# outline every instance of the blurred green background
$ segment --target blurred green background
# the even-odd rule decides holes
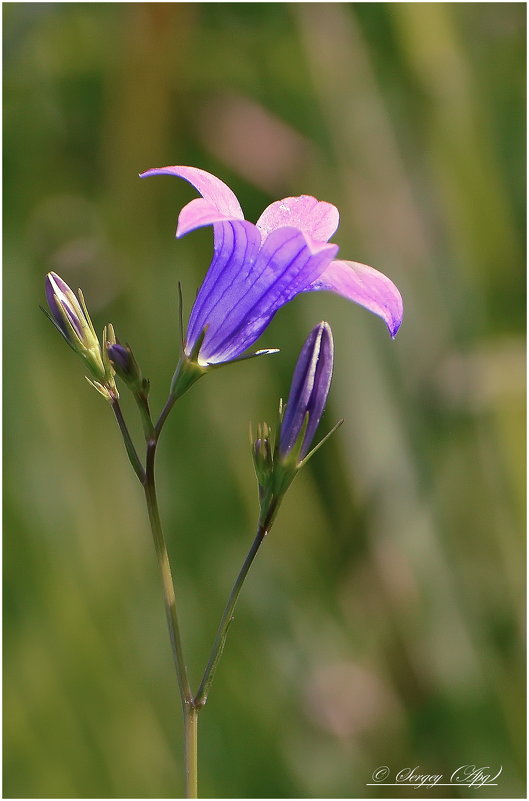
[[[201,230],[174,241],[177,211],[196,194],[185,182],[166,177],[140,181],[136,174],[152,166],[187,163],[212,171],[232,186],[251,221],[274,199],[304,192],[335,203],[341,211],[340,255],[378,267],[396,281],[405,299],[405,321],[394,343],[379,319],[331,294],[302,295],[279,313],[258,344],[281,347],[281,354],[216,372],[194,386],[173,411],[159,448],[159,493],[175,574],[189,668],[196,687],[226,595],[253,535],[257,496],[248,446],[248,423],[274,419],[278,397],[286,394],[297,353],[309,329],[322,318],[332,323],[336,347],[335,377],[322,432],[343,416],[346,423],[295,483],[247,581],[200,729],[201,795],[212,797],[392,797],[410,790],[366,786],[378,765],[449,775],[462,764],[503,768],[498,787],[479,791],[451,788],[412,792],[419,797],[523,797],[525,762],[524,575],[524,441],[525,5],[521,3],[187,4],[6,3],[4,10],[4,315],[5,323],[4,730],[4,797],[176,797],[182,792],[180,713],[156,565],[140,488],[126,458],[111,412],[83,379],[83,367],[41,314],[44,273],[53,268],[73,287],[82,286],[97,329],[112,320],[119,337],[131,343],[152,385],[152,409],[161,409],[177,357],[177,281],[182,280],[187,310],[211,258],[211,230]],[[139,439],[135,411],[125,397],[124,408]]]

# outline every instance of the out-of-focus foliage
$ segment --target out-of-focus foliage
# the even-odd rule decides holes
[[[480,795],[524,795],[523,537],[524,533],[524,90],[525,6],[513,3],[197,4],[4,4],[5,527],[4,795],[8,797],[173,797],[182,791],[180,714],[155,560],[142,499],[109,409],[84,380],[82,366],[38,310],[45,273],[51,268],[84,292],[97,328],[110,321],[132,347],[152,385],[153,408],[161,408],[177,358],[177,280],[182,280],[188,309],[212,255],[210,230],[173,241],[177,211],[195,193],[176,178],[137,179],[140,170],[167,164],[194,164],[220,175],[236,192],[252,221],[272,199],[305,192],[335,203],[341,211],[340,254],[383,269],[403,291],[406,319],[394,343],[378,319],[332,295],[303,295],[279,313],[260,343],[281,348],[281,354],[220,370],[202,380],[177,404],[160,444],[158,473],[162,511],[174,565],[190,671],[196,687],[228,589],[252,537],[258,507],[247,436],[248,421],[273,420],[303,339],[320,318],[332,324],[336,350],[335,377],[321,433],[343,415],[347,421],[297,480],[248,579],[200,728],[201,793],[205,796],[337,797],[394,795],[398,788],[365,787],[376,767],[416,767],[446,776],[463,763],[504,767],[498,785]],[[449,787],[417,792],[417,796],[447,796]]]

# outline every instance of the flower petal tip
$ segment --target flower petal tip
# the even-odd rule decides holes
[[[392,325],[388,325],[388,329],[392,340],[395,340],[400,328],[402,323],[402,319]]]

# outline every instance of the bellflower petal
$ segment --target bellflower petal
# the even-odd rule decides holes
[[[237,292],[238,278],[244,279],[243,268],[248,274],[254,266],[261,243],[259,234],[254,225],[246,221],[231,221],[217,226],[217,234],[215,238],[214,257],[197,296],[190,316],[186,340],[186,354],[190,354],[197,340],[207,326],[206,339],[210,340],[215,326],[210,316],[213,310],[229,303],[232,297],[234,283]]]
[[[273,203],[264,210],[256,224],[261,231],[264,239],[271,231],[281,227],[296,227],[313,240],[320,242],[327,242],[337,229],[339,224],[339,213],[337,208],[331,204],[307,195],[296,197],[288,197]]]
[[[236,218],[228,217],[210,202],[202,198],[198,198],[189,202],[182,210],[179,215],[176,233],[176,237],[179,238],[191,231],[214,223],[215,232],[217,233],[217,226],[216,224]]]
[[[177,230],[177,237],[181,236],[196,228],[224,220],[238,219],[243,220],[244,216],[237,198],[230,188],[219,179],[207,172],[197,168],[181,166],[170,166],[161,168],[153,168],[141,173],[140,178],[165,174],[179,177],[189,182],[202,195],[202,199],[195,199],[185,206],[180,213]]]
[[[328,290],[340,295],[362,306],[380,317],[385,321],[391,336],[395,337],[401,325],[403,314],[403,307],[402,298],[399,291],[393,282],[383,274],[371,267],[360,263],[349,261],[335,260],[330,263],[319,277],[311,285],[306,291]]]
[[[330,327],[326,322],[322,322],[311,331],[302,348],[295,369],[285,413],[282,421],[279,440],[279,454],[284,459],[296,443],[302,431],[305,419],[308,415],[308,420],[299,455],[300,459],[304,458],[309,450],[324,409],[331,382],[333,367],[333,339]]]

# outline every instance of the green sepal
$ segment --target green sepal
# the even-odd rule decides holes
[[[117,394],[117,390],[111,388],[97,381],[93,380],[87,376],[84,376],[90,385],[110,403],[118,399],[119,395]]]
[[[116,339],[115,332],[112,324],[108,323],[103,329],[102,336],[102,340],[103,346],[101,350],[102,360],[106,378],[106,382],[116,394],[116,398],[119,398],[114,378],[115,372],[108,356],[107,346],[110,344],[116,344]]]
[[[180,281],[178,281],[178,314],[180,337],[180,341],[182,355],[184,353],[185,342],[184,339],[183,308],[183,297],[182,286]]]
[[[83,329],[87,327],[90,331],[93,338],[99,347],[99,343],[96,332],[90,317],[85,301],[84,296],[81,289],[79,287],[78,292],[79,299],[84,316],[85,320],[80,317],[80,322],[83,328]],[[93,342],[91,343],[87,342],[87,347],[93,347]]]
[[[178,364],[172,379],[170,389],[170,395],[175,399],[180,397],[198,380],[207,372],[207,368],[200,366],[197,362],[192,360],[185,356],[182,356]]]
[[[303,467],[308,461],[320,448],[331,436],[344,422],[343,418],[335,424],[335,425],[322,439],[304,458],[299,464],[299,468]]]
[[[269,485],[273,470],[273,450],[270,439],[271,432],[269,427],[265,422],[257,425],[256,439],[253,438],[252,431],[250,425],[250,439],[255,472],[258,484],[260,499]]]

